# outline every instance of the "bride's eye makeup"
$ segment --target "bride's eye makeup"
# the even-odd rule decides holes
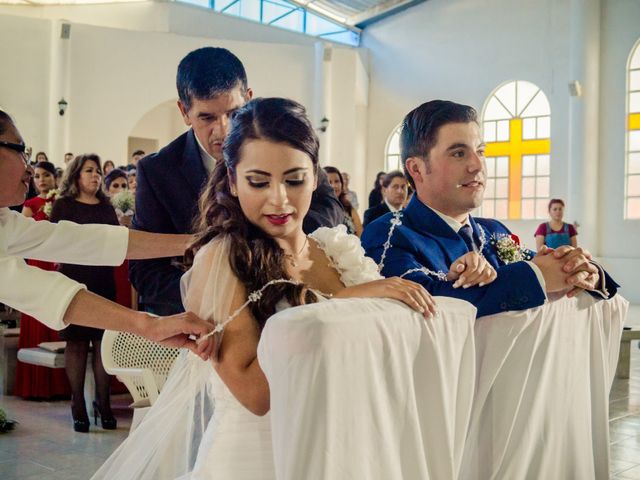
[[[296,171],[289,173],[285,172],[285,175],[283,181],[288,186],[295,187],[305,185],[307,178],[307,172],[297,168]],[[245,178],[250,187],[260,189],[268,187],[272,179],[270,175],[259,174],[255,174],[246,175]]]
[[[269,177],[264,176],[260,175],[250,175],[245,177],[249,185],[254,188],[264,188],[268,186],[270,181]]]
[[[296,186],[300,186],[305,184],[307,175],[303,172],[298,172],[298,173],[286,177],[284,181],[288,184],[287,185],[295,187]]]

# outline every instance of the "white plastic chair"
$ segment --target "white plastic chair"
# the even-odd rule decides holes
[[[106,330],[102,339],[101,354],[105,369],[109,374],[116,375],[118,379],[126,385],[133,398],[134,417],[132,423],[131,430],[135,429],[146,412],[146,407],[150,407],[156,400],[167,378],[173,364],[179,353],[179,349],[162,346],[139,336],[129,333]]]

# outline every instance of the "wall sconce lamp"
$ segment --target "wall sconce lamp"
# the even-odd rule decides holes
[[[323,117],[320,122],[320,126],[318,129],[319,131],[324,133],[325,132],[327,131],[329,123],[329,119],[327,117]]]
[[[61,100],[57,103],[59,110],[59,115],[62,116],[63,116],[68,106],[68,102],[63,98],[61,98]]]

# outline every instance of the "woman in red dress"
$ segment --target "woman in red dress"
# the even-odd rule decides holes
[[[17,361],[15,394],[23,398],[44,399],[55,397],[69,397],[70,390],[64,369],[53,369],[46,367],[27,364]],[[39,194],[25,202],[22,213],[28,217],[32,217],[35,221],[50,220],[47,214],[54,199],[46,196],[56,187],[55,176],[55,167],[51,162],[44,161],[36,164],[34,175],[34,183]],[[60,341],[58,333],[26,314],[21,314],[18,348],[27,348],[36,347],[43,342]],[[35,260],[28,260],[28,264],[42,269],[51,271],[56,270],[56,264]],[[37,291],[32,293],[37,296]]]

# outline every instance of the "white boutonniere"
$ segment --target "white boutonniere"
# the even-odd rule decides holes
[[[535,256],[534,252],[521,245],[519,237],[514,234],[504,234],[493,233],[490,238],[490,243],[496,251],[498,257],[503,263],[508,264],[520,261],[526,261],[530,260]]]

